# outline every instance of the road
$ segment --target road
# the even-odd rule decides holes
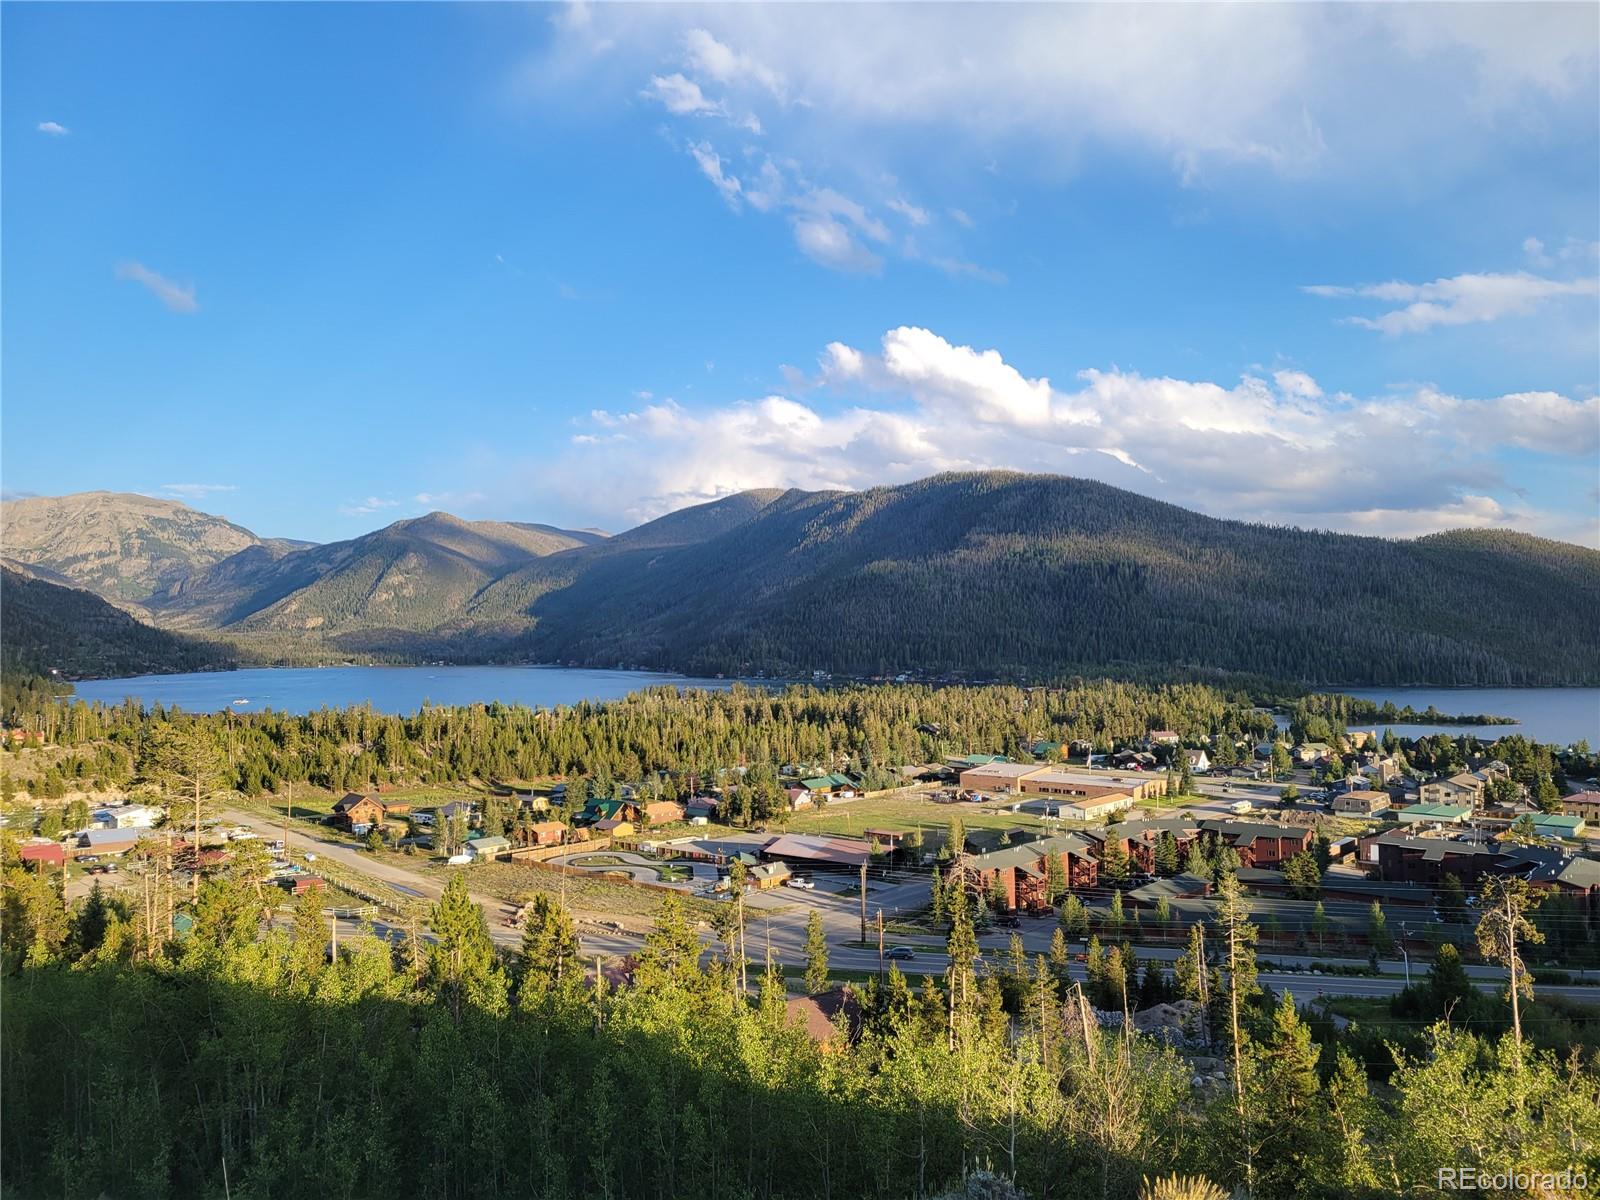
[[[774,959],[791,967],[804,967],[807,921],[814,911],[821,917],[833,968],[868,972],[880,967],[876,944],[862,945],[859,897],[839,894],[854,881],[823,877],[816,891],[787,888],[746,893],[747,953],[754,962],[764,961],[769,945]],[[437,876],[380,859],[330,838],[321,838],[290,827],[287,843],[302,856],[308,851],[391,887],[400,896],[434,902],[444,886]],[[1380,962],[1381,976],[1333,976],[1262,970],[1259,979],[1304,1001],[1319,995],[1389,996],[1405,987],[1402,960]],[[574,913],[584,955],[625,956],[641,948],[646,926],[639,918],[619,919],[600,913]],[[904,882],[870,881],[868,892],[869,923],[881,908],[887,923],[929,904],[929,882],[921,879]],[[916,957],[899,965],[908,974],[942,973],[948,965],[940,936],[887,934],[885,946],[911,946]],[[497,898],[472,891],[472,899],[484,908],[492,938],[504,948],[520,944],[520,930],[503,925],[511,906]],[[1024,918],[1019,931],[1028,954],[1047,953],[1057,925],[1053,920]],[[992,964],[1006,954],[1012,930],[991,928],[979,935],[980,952]],[[283,828],[243,812],[229,811],[221,815],[233,824],[250,826],[265,836],[281,837]],[[1600,1004],[1600,987],[1539,986],[1539,992]],[[1504,974],[1496,968],[1473,965],[1465,968],[1479,988],[1493,990],[1504,986]],[[1139,946],[1140,960],[1172,961],[1182,952],[1179,946]],[[1311,956],[1262,954],[1275,965],[1311,966],[1317,960]],[[340,936],[354,936],[362,923],[341,920]],[[379,935],[400,938],[404,932],[377,920]],[[709,948],[716,938],[708,928],[701,933]],[[1070,967],[1074,978],[1083,978],[1083,967],[1075,963]]]

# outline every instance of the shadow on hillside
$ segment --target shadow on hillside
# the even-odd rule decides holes
[[[285,996],[247,979],[225,981],[193,971],[123,967],[27,969],[3,981],[4,1114],[0,1158],[8,1193],[21,1196],[346,1197],[907,1197],[935,1192],[984,1162],[1010,1170],[1034,1198],[1100,1192],[1104,1164],[1116,1197],[1136,1190],[1142,1164],[1128,1156],[1103,1162],[1095,1150],[1035,1124],[963,1120],[950,1098],[961,1093],[960,1078],[825,1090],[818,1080],[846,1066],[838,1051],[819,1053],[799,1029],[777,1032],[734,1020],[726,996],[673,993],[617,1004],[599,1033],[587,1005],[565,1018],[497,1017],[468,1007],[458,1023],[443,1002],[357,991],[383,989],[388,966],[373,952],[322,975],[315,998]]]

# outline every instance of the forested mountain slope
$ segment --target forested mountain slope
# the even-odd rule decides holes
[[[1543,683],[1600,680],[1600,645],[1592,619],[1600,607],[1600,553],[1514,533],[1455,533],[1406,542],[1220,521],[1101,484],[1069,478],[986,473],[948,476],[856,493],[788,493],[763,505],[749,520],[703,541],[664,549],[632,548],[623,534],[602,555],[581,551],[555,556],[522,571],[536,625],[526,644],[534,657],[724,670],[879,672],[956,671],[979,677],[1153,664],[1244,671],[1309,682]]]
[[[0,563],[0,670],[6,675],[45,675],[53,669],[68,677],[116,676],[206,669],[233,666],[231,656],[221,648],[146,625],[87,590],[66,588],[34,575],[30,567]]]

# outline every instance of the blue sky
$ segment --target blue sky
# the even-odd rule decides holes
[[[332,540],[439,507],[462,515],[620,528],[681,505],[749,486],[860,487],[981,466],[1084,474],[1217,515],[1403,536],[1462,525],[1503,525],[1596,544],[1599,470],[1600,10],[1590,6],[756,7],[33,4],[3,9],[3,474],[8,495],[110,488],[183,498],[265,534]]]

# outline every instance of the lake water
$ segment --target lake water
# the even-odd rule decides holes
[[[1381,704],[1390,700],[1398,709],[1408,705],[1421,712],[1431,704],[1441,713],[1503,716],[1517,719],[1518,725],[1393,725],[1353,724],[1350,729],[1381,731],[1392,727],[1398,737],[1413,738],[1442,732],[1457,736],[1468,732],[1488,741],[1515,732],[1535,740],[1564,746],[1583,739],[1600,747],[1600,688],[1424,688],[1358,689],[1340,689],[1349,695]]]
[[[131,696],[147,706],[157,702],[192,712],[212,712],[226,708],[245,713],[268,709],[301,714],[323,707],[338,708],[367,703],[380,712],[409,715],[427,703],[449,706],[496,702],[544,707],[614,699],[644,688],[663,685],[711,689],[728,689],[733,681],[644,672],[536,666],[520,667],[470,666],[404,667],[263,668],[220,672],[156,675],[76,683],[75,694],[85,700],[116,704]]]
[[[279,668],[148,676],[77,683],[79,698],[117,704],[130,695],[146,705],[157,702],[195,713],[229,708],[245,713],[269,708],[299,714],[325,706],[335,708],[365,703],[384,713],[411,714],[426,701],[440,706],[495,702],[548,706],[614,699],[643,688],[662,685],[715,689],[729,687],[733,681],[644,672],[554,667],[441,666],[437,667],[369,667]],[[1471,732],[1488,740],[1515,731],[1536,740],[1564,745],[1582,739],[1600,747],[1600,688],[1403,688],[1383,690],[1349,689],[1353,696],[1424,710],[1432,703],[1440,712],[1498,715],[1516,718],[1517,726],[1394,726],[1399,737]]]

